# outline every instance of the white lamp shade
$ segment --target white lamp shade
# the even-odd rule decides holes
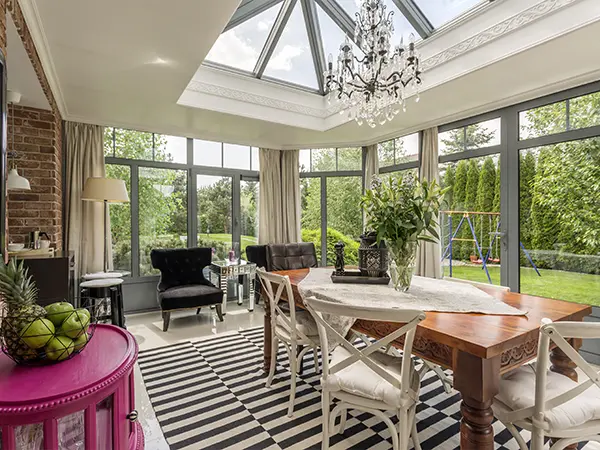
[[[29,181],[25,178],[19,175],[16,168],[12,168],[9,172],[7,178],[7,186],[6,186],[8,190],[29,190],[31,189]]]
[[[89,177],[86,181],[82,195],[82,200],[102,202],[117,203],[129,202],[129,198],[125,183],[123,180],[98,177]]]

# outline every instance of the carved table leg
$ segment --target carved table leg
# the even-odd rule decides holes
[[[576,370],[575,371],[576,365],[560,348],[556,347],[550,351],[550,359],[551,363],[550,370],[556,373],[564,375],[576,382],[578,381],[578,376]],[[581,339],[570,339],[569,343],[578,351],[582,343]],[[575,450],[578,448],[578,444],[573,444],[564,448],[566,450]],[[556,442],[551,439],[551,446]]]
[[[272,344],[271,325],[271,311],[270,304],[269,300],[265,297],[263,301],[264,308],[265,312],[264,317],[264,363],[263,368],[266,374],[268,374],[270,369],[271,361]]]
[[[492,426],[493,414],[491,407],[494,397],[497,393],[500,376],[500,358],[483,359],[461,351],[456,352],[454,366],[454,386],[462,395],[461,411],[462,415],[460,444],[461,450],[492,450],[494,446],[494,434]]]

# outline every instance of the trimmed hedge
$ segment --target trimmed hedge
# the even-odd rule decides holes
[[[334,245],[341,240],[345,245],[345,261],[346,265],[358,265],[358,253],[359,243],[351,238],[332,228],[327,228],[327,258],[328,264],[334,264],[335,258]],[[302,242],[313,242],[315,245],[317,256],[317,258],[320,262],[321,254],[321,229],[316,229],[312,230],[302,230]]]

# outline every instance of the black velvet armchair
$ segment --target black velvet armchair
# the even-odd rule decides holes
[[[186,249],[154,249],[151,253],[151,261],[154,268],[160,270],[161,276],[157,289],[157,296],[159,305],[162,311],[163,323],[163,332],[168,330],[171,311],[182,309],[196,309],[198,314],[201,307],[215,305],[219,320],[223,321],[222,311],[223,291],[210,283],[203,275],[203,269],[211,263],[212,253],[212,248],[190,248]]]

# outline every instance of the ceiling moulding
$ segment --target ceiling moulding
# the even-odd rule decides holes
[[[277,109],[304,115],[320,118],[325,118],[329,116],[327,109],[314,108],[287,101],[276,99],[262,95],[247,92],[242,90],[216,85],[195,80],[192,80],[185,90],[222,97],[244,102]]]
[[[497,39],[509,33],[540,19],[549,14],[559,10],[580,0],[545,0],[471,37],[466,39],[455,45],[435,55],[424,60],[421,66],[424,71],[430,70],[436,67]]]
[[[566,7],[583,0],[543,0],[528,8],[463,40],[436,54],[425,59],[422,63],[422,67],[425,72],[441,66],[510,34]],[[345,123],[349,120],[339,114],[343,108],[341,104],[334,102],[330,106],[323,97],[323,108],[312,107],[291,101],[280,100],[277,96],[282,94],[271,87],[273,95],[269,96],[258,93],[253,93],[230,86],[224,86],[193,79],[185,90],[225,98],[232,100],[316,118],[324,121],[323,127],[317,127],[325,131]],[[438,82],[433,85],[424,87],[424,91],[441,84]],[[186,106],[203,108],[203,105],[195,105],[187,103]],[[466,26],[469,24],[462,21],[455,26]],[[420,42],[421,46],[427,46],[427,40]],[[225,78],[221,69],[221,77],[220,82]],[[449,81],[456,77],[452,76],[444,81]],[[314,98],[314,94],[304,93],[309,96]],[[221,112],[237,113],[233,110]],[[241,75],[230,75],[235,78]],[[489,64],[498,60],[488,61]],[[477,10],[478,15],[483,11]],[[251,78],[255,81],[261,81]]]
[[[36,5],[35,0],[12,0],[18,3],[28,28],[36,50],[42,65],[44,73],[53,95],[57,106],[64,120],[69,118],[68,108],[65,101],[49,46],[39,12]],[[12,20],[11,16],[7,16],[7,20]]]

